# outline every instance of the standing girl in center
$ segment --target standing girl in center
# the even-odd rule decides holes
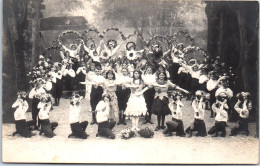
[[[127,103],[127,107],[125,113],[126,116],[131,116],[132,122],[132,130],[134,130],[139,131],[140,129],[138,127],[139,118],[141,115],[145,115],[147,111],[147,109],[144,97],[143,98],[143,93],[149,88],[144,88],[144,84],[141,78],[141,71],[139,70],[135,70],[133,73],[133,80],[131,84],[127,84],[126,87],[129,87],[131,90],[131,94],[129,99]]]
[[[160,70],[157,74],[157,79],[154,85],[154,87],[156,92],[154,101],[152,105],[152,110],[153,114],[157,115],[157,120],[158,124],[156,128],[155,127],[155,131],[158,131],[159,129],[163,129],[165,128],[164,124],[165,120],[165,116],[171,113],[171,112],[168,106],[169,102],[167,91],[168,91],[169,87],[188,93],[189,92],[177,86],[168,80],[165,72],[160,72]],[[162,124],[160,127],[161,118],[162,120]]]

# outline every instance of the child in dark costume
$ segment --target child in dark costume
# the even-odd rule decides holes
[[[169,87],[171,87],[175,89],[180,90],[186,93],[188,93],[189,92],[179,87],[172,83],[168,80],[165,72],[158,72],[157,75],[157,79],[155,84],[154,85],[155,90],[156,92],[154,101],[152,105],[152,110],[153,114],[157,115],[158,126],[155,129],[155,131],[158,131],[159,129],[163,129],[165,128],[164,124],[165,118],[165,116],[171,113],[171,112],[168,106],[169,103],[168,96],[167,92]],[[160,124],[161,120],[162,118],[162,125]]]
[[[176,132],[176,136],[178,136],[185,137],[186,135],[184,131],[184,127],[182,119],[182,110],[181,110],[184,105],[182,104],[181,99],[183,97],[181,93],[179,92],[174,92],[172,95],[172,97],[173,101],[169,103],[169,107],[172,112],[172,121],[165,122],[167,127],[163,132],[164,135],[165,133],[165,136],[172,136],[172,132]]]
[[[17,98],[16,102],[12,105],[12,108],[16,108],[16,110],[14,113],[15,124],[16,130],[13,134],[14,137],[16,134],[20,134],[22,136],[26,138],[30,138],[30,137],[35,135],[30,131],[33,124],[33,121],[26,121],[26,117],[25,114],[29,107],[27,102],[26,99],[26,92],[18,92]]]
[[[49,94],[44,94],[41,96],[41,100],[39,104],[38,105],[38,109],[40,109],[39,114],[40,125],[41,125],[40,135],[43,134],[47,137],[50,138],[54,137],[55,135],[53,131],[55,130],[58,125],[58,123],[56,122],[50,122],[49,117],[49,112],[52,108],[52,104],[51,97]]]
[[[126,117],[124,113],[127,106],[127,103],[130,96],[131,90],[124,85],[129,84],[127,83],[131,82],[131,79],[129,75],[128,69],[125,67],[124,66],[121,70],[120,74],[117,79],[119,81],[120,85],[117,86],[116,94],[118,99],[119,115],[119,120],[117,124],[118,125],[122,124],[125,125],[127,124],[125,120],[125,116]]]
[[[34,130],[39,129],[39,122],[37,118],[38,116],[38,114],[40,110],[38,109],[38,105],[40,101],[41,94],[45,94],[46,92],[42,87],[42,79],[37,79],[35,82],[35,87],[31,90],[29,94],[29,98],[32,99],[32,118],[34,122]]]
[[[97,137],[100,136],[106,137],[111,139],[115,139],[115,135],[112,131],[116,123],[115,121],[109,121],[109,114],[111,106],[110,102],[111,98],[109,95],[105,94],[101,97],[103,98],[98,104],[96,108],[97,115],[96,116],[97,121],[98,125],[98,131],[96,135]]]
[[[73,95],[71,100],[70,103],[69,120],[72,133],[68,136],[69,138],[74,137],[83,139],[87,139],[88,136],[85,131],[88,125],[88,121],[79,122],[79,115],[81,110],[80,107],[80,103],[83,98],[83,97],[76,94],[77,95]]]
[[[221,137],[225,137],[226,135],[226,129],[225,129],[227,125],[228,115],[228,109],[227,100],[227,96],[225,92],[221,92],[216,96],[217,98],[217,102],[212,105],[212,109],[216,114],[215,120],[215,124],[208,132],[208,134],[213,135],[213,137],[217,137],[218,136],[218,132],[221,132]]]
[[[194,121],[191,122],[191,124],[185,131],[188,135],[188,137],[191,137],[193,132],[196,131],[198,131],[199,132],[195,135],[203,137],[207,135],[206,128],[204,120],[205,108],[204,96],[204,92],[200,90],[197,90],[195,94],[195,98],[192,102],[192,107],[194,111]]]
[[[156,81],[156,76],[153,72],[153,67],[151,66],[147,66],[146,69],[145,73],[142,76],[142,78],[146,86],[148,86],[149,89],[144,92],[144,96],[148,111],[146,112],[148,113],[145,117],[145,121],[142,123],[144,124],[148,123],[153,124],[153,122],[151,120],[152,111],[151,110],[154,99],[155,93],[154,87],[152,86]]]
[[[239,118],[238,123],[239,127],[236,127],[231,130],[231,136],[235,136],[236,135],[240,132],[246,132],[247,137],[249,134],[248,126],[248,122],[249,114],[252,109],[252,103],[250,99],[250,93],[248,92],[242,92],[237,95],[238,100],[234,107],[234,108],[239,114]]]

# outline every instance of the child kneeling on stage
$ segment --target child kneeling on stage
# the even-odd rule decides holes
[[[239,126],[232,129],[231,132],[230,136],[234,136],[240,133],[241,132],[246,132],[244,133],[248,136],[249,135],[248,124],[249,118],[249,114],[252,109],[252,103],[250,99],[250,93],[248,92],[242,92],[237,95],[238,100],[234,107],[234,108],[239,114],[238,124]]]
[[[83,97],[77,94],[74,94],[71,99],[70,104],[69,117],[69,121],[72,133],[68,136],[68,138],[77,137],[75,138],[87,139],[88,135],[86,133],[86,129],[88,125],[88,121],[79,122],[79,115],[81,110],[80,107],[80,103],[83,98]]]
[[[188,137],[191,137],[193,131],[198,131],[198,133],[194,136],[199,136],[203,137],[207,135],[206,130],[205,121],[204,123],[205,105],[205,95],[204,97],[205,92],[198,90],[195,94],[195,98],[192,103],[192,107],[194,111],[194,121],[192,121],[191,125],[185,131],[188,135]]]
[[[184,105],[182,104],[181,100],[183,96],[182,95],[180,92],[173,92],[172,97],[173,101],[169,103],[169,107],[172,113],[172,121],[165,122],[167,127],[163,132],[164,135],[165,133],[165,136],[172,136],[172,132],[176,132],[176,136],[178,136],[185,137],[186,135],[184,131],[184,127],[182,119],[182,110],[181,110]]]
[[[215,120],[215,124],[208,132],[208,134],[213,135],[213,137],[217,137],[218,136],[218,132],[221,132],[221,137],[225,137],[226,135],[226,129],[225,129],[227,125],[228,115],[228,108],[229,110],[227,103],[227,96],[225,92],[221,92],[221,93],[216,94],[217,99],[216,104],[215,102],[212,106],[213,113],[214,111],[216,114]]]
[[[39,114],[39,118],[41,130],[40,131],[40,135],[43,134],[47,137],[50,138],[54,137],[55,135],[53,131],[55,130],[59,123],[55,122],[50,123],[49,116],[49,112],[52,108],[52,103],[50,94],[42,94],[41,99],[41,100],[38,105],[37,108],[40,109]]]
[[[104,94],[102,95],[102,99],[98,104],[96,108],[96,113],[97,111],[96,118],[98,125],[98,131],[96,135],[97,137],[100,136],[107,137],[111,139],[115,139],[115,135],[112,131],[112,130],[116,123],[114,120],[110,121],[109,122],[109,117],[110,107],[112,107],[110,103],[111,99],[110,95]]]
[[[26,92],[18,92],[17,96],[17,100],[16,101],[12,106],[12,108],[16,108],[16,110],[14,113],[15,124],[16,130],[13,134],[14,137],[17,134],[21,135],[22,137],[29,138],[32,136],[36,135],[34,134],[30,131],[32,129],[34,122],[35,121],[26,121],[26,117],[25,114],[29,107],[27,102],[26,99]]]

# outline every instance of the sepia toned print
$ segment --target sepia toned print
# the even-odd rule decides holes
[[[2,109],[2,161],[8,163],[36,163],[137,164],[255,164],[259,162],[259,93],[259,65],[258,50],[259,6],[258,2],[209,1],[137,0],[71,0],[67,1],[57,0],[3,0],[3,60],[2,76],[3,80]]]

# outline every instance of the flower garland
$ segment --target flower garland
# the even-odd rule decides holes
[[[124,129],[119,133],[122,139],[127,139],[131,138],[135,136],[135,132],[129,129],[129,128],[125,128],[127,129]]]
[[[185,36],[185,38],[189,40],[191,42],[190,45],[191,47],[194,43],[194,38],[191,36],[186,32],[181,29],[181,31],[180,29],[177,33],[173,33],[175,34],[171,37],[171,39],[172,37],[171,42],[176,44],[180,43],[177,41],[177,35],[181,35],[180,34]]]
[[[68,31],[63,31],[63,32],[59,34],[58,39],[57,39],[60,45],[62,45],[63,44],[61,40],[63,36],[65,36],[67,34],[74,34],[78,35],[78,38],[75,40],[79,40],[81,37],[81,36],[78,32],[71,30],[66,30]]]

